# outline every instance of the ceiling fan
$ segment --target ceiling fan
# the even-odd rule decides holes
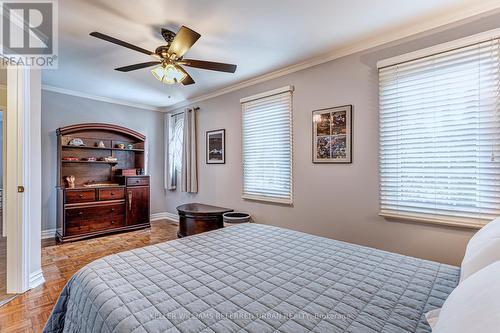
[[[201,35],[189,28],[182,26],[176,34],[168,29],[161,29],[161,34],[167,43],[166,45],[161,45],[153,52],[102,33],[98,32],[91,32],[90,35],[97,38],[152,56],[158,60],[116,68],[115,70],[123,72],[127,72],[148,67],[155,66],[151,71],[155,78],[164,83],[168,84],[181,83],[184,85],[189,85],[195,83],[191,77],[182,66],[186,66],[203,69],[223,72],[234,73],[237,67],[236,65],[230,64],[182,58],[187,51],[188,51],[201,36]]]

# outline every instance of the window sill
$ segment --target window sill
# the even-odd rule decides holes
[[[395,214],[380,212],[379,215],[390,221],[395,221],[412,222],[430,224],[445,226],[449,226],[453,227],[471,229],[479,229],[486,225],[489,221],[481,222],[471,222],[455,220],[448,220],[428,217],[416,216],[400,214]]]
[[[293,205],[293,200],[291,199],[287,199],[268,197],[264,196],[248,195],[243,194],[242,197],[243,199],[248,200],[264,202],[269,203],[279,204],[291,206]]]

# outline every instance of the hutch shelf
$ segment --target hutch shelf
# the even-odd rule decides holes
[[[150,227],[150,185],[149,176],[144,175],[145,165],[145,136],[130,129],[110,124],[88,123],[63,127],[56,130],[58,147],[57,162],[58,167],[57,188],[57,238],[61,243],[116,232]]]

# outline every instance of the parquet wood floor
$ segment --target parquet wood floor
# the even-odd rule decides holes
[[[21,332],[41,332],[62,289],[68,279],[82,267],[92,261],[104,256],[177,238],[177,224],[165,220],[152,222],[150,229],[134,231],[59,245],[55,245],[55,241],[44,241],[42,245],[42,271],[46,280],[44,284],[21,295],[0,308],[0,333]]]
[[[2,195],[2,191],[0,188],[0,304],[2,304],[8,299],[12,297],[6,293],[6,265],[7,257],[6,259],[7,238],[2,236],[3,232],[2,213],[1,205],[2,205],[1,199]]]
[[[7,259],[6,256],[7,238],[1,236],[1,230],[2,228],[0,227],[0,304],[5,300],[11,297],[9,296],[11,295],[6,294],[6,263]],[[0,219],[0,224],[1,226],[1,217]],[[0,217],[1,215],[1,210],[0,212]]]

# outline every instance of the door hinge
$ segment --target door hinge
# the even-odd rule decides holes
[[[24,193],[25,189],[24,186],[18,186],[17,189],[18,193]]]

